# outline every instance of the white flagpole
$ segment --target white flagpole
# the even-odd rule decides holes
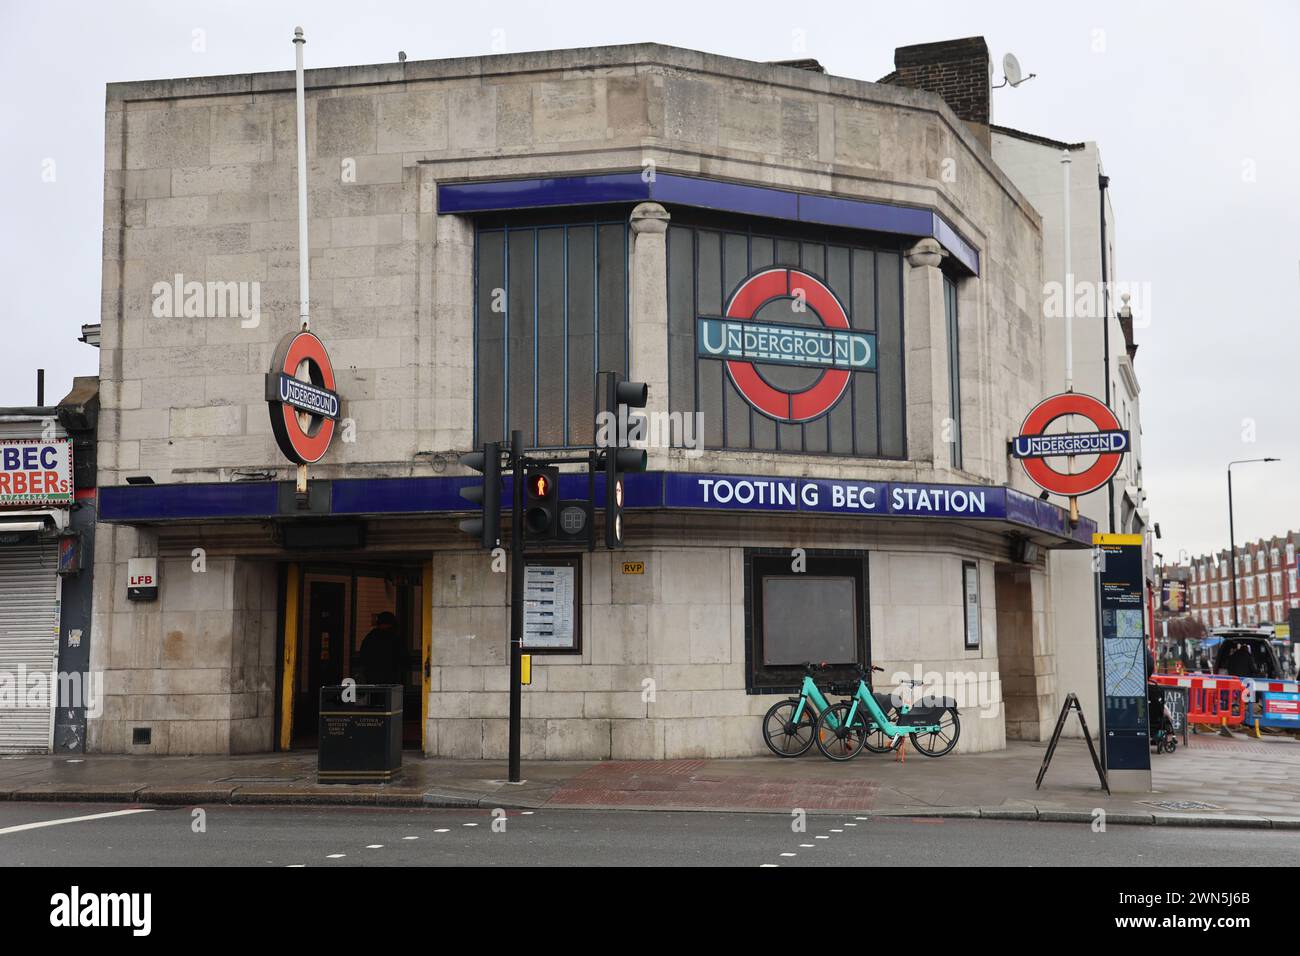
[[[309,329],[309,254],[308,231],[306,138],[304,76],[304,33],[302,27],[296,27],[294,37],[296,68],[297,159],[298,182],[299,260],[299,290],[301,330]]]

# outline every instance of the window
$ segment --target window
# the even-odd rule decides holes
[[[762,233],[742,219],[722,228],[712,219],[691,223],[690,211],[675,212],[667,236],[670,413],[702,414],[704,447],[902,459],[906,456],[902,289],[902,257],[898,249],[876,249],[828,238],[826,231],[776,235]],[[831,396],[829,410],[798,416],[791,401],[786,417],[760,410],[735,383],[727,361],[699,356],[698,318],[722,316],[734,293],[749,276],[776,266],[808,272],[827,287],[848,318],[851,332],[875,336],[874,367],[851,367],[843,391]],[[834,370],[797,364],[754,362],[747,365],[760,381],[750,386],[756,392],[809,393]],[[822,327],[818,314],[791,298],[772,298],[747,317],[759,323]]]
[[[627,285],[628,229],[625,220],[553,225],[505,225],[479,229],[476,239],[475,409],[476,443],[507,439],[512,428],[523,430],[525,443],[532,447],[588,446],[594,443],[594,417],[599,406],[597,372],[611,370],[627,373],[628,305]]]
[[[952,467],[960,469],[963,461],[962,452],[960,380],[958,309],[956,284],[951,278],[944,276],[945,310],[947,329],[949,393],[951,421],[951,431],[946,436],[950,441]]]
[[[1288,543],[1286,547],[1286,562],[1289,564],[1295,564],[1295,547],[1293,543]]]
[[[747,690],[758,693],[786,691],[799,687],[805,662],[839,665],[826,675],[826,679],[842,682],[856,680],[856,666],[869,660],[869,608],[867,590],[867,554],[860,551],[807,551],[805,571],[793,572],[789,550],[748,549],[745,558],[746,644]]]

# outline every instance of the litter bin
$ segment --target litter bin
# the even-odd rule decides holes
[[[401,772],[403,685],[387,685],[354,685],[349,695],[354,700],[345,700],[345,686],[323,686],[320,693],[318,767],[318,783],[384,783],[395,779]]]

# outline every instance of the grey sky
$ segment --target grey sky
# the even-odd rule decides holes
[[[305,27],[309,68],[392,61],[400,48],[413,60],[516,51],[650,41],[758,60],[814,56],[833,74],[871,80],[891,71],[894,46],[983,34],[996,61],[1012,49],[1035,81],[995,93],[994,122],[1069,141],[1096,140],[1101,146],[1118,222],[1117,280],[1152,283],[1150,325],[1138,330],[1147,482],[1152,518],[1162,524],[1166,558],[1227,545],[1225,465],[1230,459],[1277,456],[1283,463],[1234,469],[1238,540],[1300,526],[1300,375],[1300,122],[1300,60],[1295,55],[1300,7],[1292,2],[1078,4],[930,2],[921,7],[881,3],[588,3],[268,2],[0,2],[0,211],[0,330],[0,405],[31,404],[37,366],[47,368],[47,402],[64,395],[74,374],[96,374],[97,352],[75,341],[81,324],[99,320],[104,84],[113,81],[290,69],[293,25]],[[54,160],[54,182],[42,181],[47,160]]]

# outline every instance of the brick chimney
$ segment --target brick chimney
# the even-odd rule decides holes
[[[990,130],[992,69],[987,44],[982,36],[900,47],[895,50],[895,71],[879,81],[938,94],[985,146],[991,148]]]

